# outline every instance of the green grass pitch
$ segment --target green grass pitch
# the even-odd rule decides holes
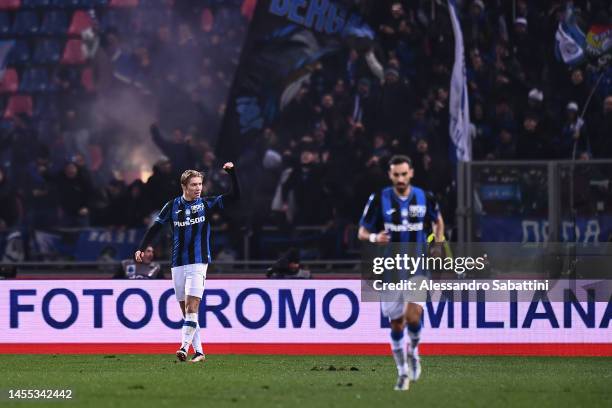
[[[423,377],[416,383],[411,383],[409,392],[396,392],[391,390],[397,377],[391,356],[260,356],[210,355],[204,364],[177,363],[172,355],[0,355],[0,407],[22,406],[27,407],[58,406],[75,407],[271,407],[350,407],[388,408],[394,407],[610,407],[612,403],[612,358],[540,357],[468,357],[426,356],[423,360]],[[8,389],[72,389],[74,398],[69,401],[17,401],[8,399]]]

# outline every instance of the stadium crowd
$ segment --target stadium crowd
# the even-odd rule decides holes
[[[57,97],[57,118],[43,130],[39,119],[22,112],[9,118],[0,135],[3,163],[0,169],[0,227],[105,226],[142,228],[150,222],[150,214],[179,191],[177,174],[188,167],[204,170],[211,193],[228,189],[213,149],[246,27],[254,2],[159,1],[157,12],[169,22],[151,27],[137,10],[131,13],[128,28],[119,24],[93,30],[90,47],[100,47],[88,60],[95,74],[95,92],[60,92]],[[237,166],[250,203],[234,224],[247,225],[256,230],[263,225],[328,225],[341,230],[357,221],[369,194],[387,183],[385,160],[394,153],[410,154],[416,172],[413,183],[433,192],[440,199],[446,219],[452,223],[454,208],[454,172],[449,141],[449,86],[454,57],[454,41],[444,2],[392,0],[361,3],[378,40],[368,51],[347,44],[343,52],[322,58],[278,120],[262,131],[255,154]],[[472,127],[474,160],[515,160],[612,158],[612,67],[604,72],[583,118],[579,117],[601,72],[583,66],[570,69],[554,57],[554,35],[563,14],[565,0],[534,1],[459,1],[465,44]],[[147,179],[125,183],[115,152],[123,137],[113,136],[115,128],[101,125],[92,118],[100,109],[100,100],[109,103],[125,87],[134,90],[144,104],[156,103],[156,114],[140,132],[151,134],[142,142],[157,146],[163,155]],[[611,24],[612,9],[606,0],[577,0],[573,2],[584,21]],[[57,81],[68,89],[68,79],[59,75]]]

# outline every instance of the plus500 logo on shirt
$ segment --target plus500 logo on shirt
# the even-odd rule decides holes
[[[200,217],[184,220],[186,221],[174,221],[174,226],[177,227],[182,227],[196,224],[201,223],[205,221],[205,216],[200,216]]]

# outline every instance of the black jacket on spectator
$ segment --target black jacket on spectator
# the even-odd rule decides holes
[[[324,172],[320,165],[313,164],[311,165],[300,165],[294,168],[291,174],[287,180],[282,186],[282,193],[283,201],[286,202],[290,191],[294,191],[297,207],[295,223],[303,225],[319,225],[325,223],[331,219],[333,210],[332,204],[329,200],[329,195],[325,188]]]
[[[595,117],[593,127],[589,126],[590,131],[589,132],[592,154],[594,158],[602,159],[607,158],[612,158],[612,112],[602,113]]]
[[[18,202],[16,193],[7,180],[2,169],[0,169],[0,225],[1,227],[3,222],[5,226],[12,227],[18,220]]]
[[[82,207],[89,207],[92,190],[92,186],[89,181],[79,173],[74,177],[69,178],[62,170],[54,179],[58,192],[60,206],[64,213],[69,216],[78,216],[79,211]]]
[[[153,140],[158,147],[170,160],[174,169],[177,170],[181,168],[193,168],[194,156],[191,146],[185,142],[179,143],[172,142],[165,139],[157,126],[153,125],[150,129]]]

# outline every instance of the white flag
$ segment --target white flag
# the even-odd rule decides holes
[[[466,72],[463,39],[462,33],[456,10],[456,5],[455,0],[448,0],[448,5],[455,41],[455,59],[451,78],[449,108],[450,118],[449,129],[450,137],[456,149],[456,159],[462,161],[470,161],[472,157],[472,145],[470,127],[468,93],[466,78]]]

